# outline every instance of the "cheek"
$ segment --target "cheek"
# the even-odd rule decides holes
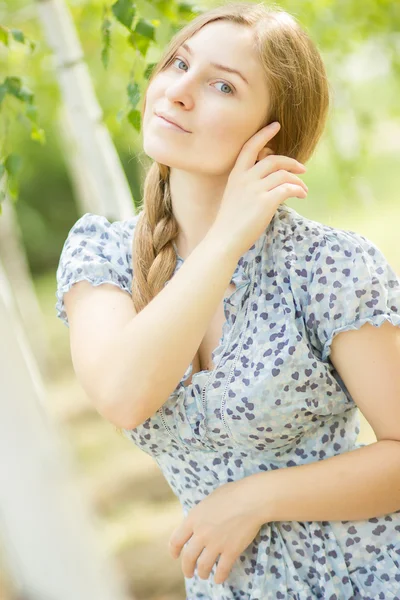
[[[237,111],[227,111],[226,107],[219,115],[217,111],[211,112],[210,110],[206,119],[206,126],[203,131],[208,131],[216,145],[220,148],[221,145],[231,147],[232,152],[238,147],[242,146],[251,134],[250,125],[248,118],[242,118],[238,116]]]
[[[224,171],[228,171],[232,169],[241,150],[244,144],[252,134],[248,120],[239,118],[236,111],[228,115],[226,110],[221,115],[208,113],[209,115],[206,120],[206,124],[202,132],[202,148],[207,148],[207,163],[216,165]]]

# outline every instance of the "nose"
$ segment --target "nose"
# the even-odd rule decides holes
[[[173,82],[168,85],[165,91],[166,97],[172,102],[177,102],[183,105],[187,108],[192,108],[194,101],[194,95],[195,85],[196,85],[190,76],[185,74]]]

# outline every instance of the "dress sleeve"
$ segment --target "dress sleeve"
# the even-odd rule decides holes
[[[365,237],[352,231],[335,230],[324,234],[316,253],[308,288],[306,304],[304,310],[305,322],[312,345],[321,353],[321,360],[326,361],[329,357],[332,340],[337,333],[348,330],[356,330],[367,322],[378,328],[385,320],[396,326],[400,326],[400,279],[377,246]]]
[[[131,294],[132,272],[126,245],[121,227],[121,221],[117,221],[111,224],[105,217],[87,212],[75,223],[69,232],[61,253],[56,274],[57,288],[56,295],[57,301],[55,305],[58,317],[69,327],[68,320],[64,305],[64,295],[75,282],[86,280],[95,286],[105,283],[110,283]]]

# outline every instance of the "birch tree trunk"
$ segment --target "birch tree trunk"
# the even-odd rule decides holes
[[[128,596],[123,575],[102,551],[101,541],[97,539],[92,514],[73,476],[72,461],[60,432],[45,410],[44,389],[36,363],[22,326],[4,267],[0,259],[0,369],[1,385],[0,454],[0,531],[8,569],[19,597],[61,600],[127,600]],[[107,129],[102,122],[102,112],[96,98],[75,28],[66,4],[61,0],[37,0],[37,7],[46,38],[55,55],[56,69],[65,111],[68,143],[75,160],[67,160],[67,164],[77,177],[77,157],[80,163],[77,201],[82,212],[92,211],[112,219],[131,218],[135,212],[130,189],[116,151]],[[19,291],[18,296],[22,300],[24,295]]]
[[[39,15],[48,44],[52,49],[55,57],[56,71],[65,110],[68,115],[69,139],[81,162],[81,168],[87,177],[86,186],[91,191],[86,195],[77,197],[81,212],[93,212],[114,219],[130,219],[135,213],[131,191],[117,153],[108,131],[102,121],[102,111],[97,100],[74,24],[67,6],[63,0],[36,0]],[[67,158],[69,168],[71,164]]]
[[[102,543],[97,537],[92,515],[73,475],[72,463],[67,444],[45,409],[45,391],[15,306],[12,292],[0,261],[0,379],[1,383],[0,404],[0,535],[9,573],[19,597],[28,599],[79,600],[126,600],[130,597],[124,589],[122,573],[111,567],[110,559],[101,551]]]
[[[48,372],[48,352],[49,348],[44,319],[35,291],[23,243],[22,237],[14,207],[7,195],[2,205],[3,210],[0,219],[0,258],[3,262],[3,267],[11,287],[20,317],[30,345],[35,355],[38,366],[44,377]],[[5,175],[3,186],[5,188]]]

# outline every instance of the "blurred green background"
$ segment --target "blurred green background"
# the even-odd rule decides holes
[[[51,53],[45,42],[35,4],[26,0],[0,2],[0,25],[21,30],[38,45],[32,54],[21,44],[14,43],[6,50],[0,43],[0,69],[2,76],[19,75],[35,95],[39,123],[46,136],[45,145],[32,140],[17,99],[5,98],[0,112],[1,152],[15,151],[23,160],[19,176],[19,196],[16,209],[29,265],[41,308],[51,351],[49,377],[45,380],[48,409],[62,424],[76,458],[77,480],[89,497],[98,518],[98,526],[107,549],[120,564],[138,600],[183,600],[185,596],[180,564],[170,558],[167,549],[168,536],[181,519],[180,507],[157,467],[149,457],[115,432],[114,428],[96,413],[75,378],[70,359],[68,330],[55,316],[55,272],[62,247],[69,230],[80,215],[62,152],[57,125],[60,97]],[[400,5],[398,1],[366,0],[361,4],[356,0],[288,0],[277,3],[298,18],[317,44],[324,59],[333,91],[333,101],[326,130],[303,178],[309,188],[308,199],[288,201],[289,205],[305,216],[332,226],[359,232],[377,244],[395,269],[400,274],[399,230],[400,218]],[[126,28],[114,21],[109,64],[106,70],[101,59],[101,29],[104,1],[74,0],[68,3],[84,52],[98,99],[131,188],[133,202],[139,202],[143,169],[136,155],[141,152],[139,133],[121,113],[130,107],[126,88],[135,68],[135,53],[126,40]],[[148,62],[156,61],[162,48],[177,26],[186,22],[176,17],[185,13],[185,4],[158,2],[141,2],[136,4],[139,15],[149,20],[157,19],[161,22],[145,57]],[[374,441],[373,431],[363,418],[360,441]],[[4,600],[11,597],[11,588],[3,569]],[[216,4],[210,2],[197,3],[203,10]]]

